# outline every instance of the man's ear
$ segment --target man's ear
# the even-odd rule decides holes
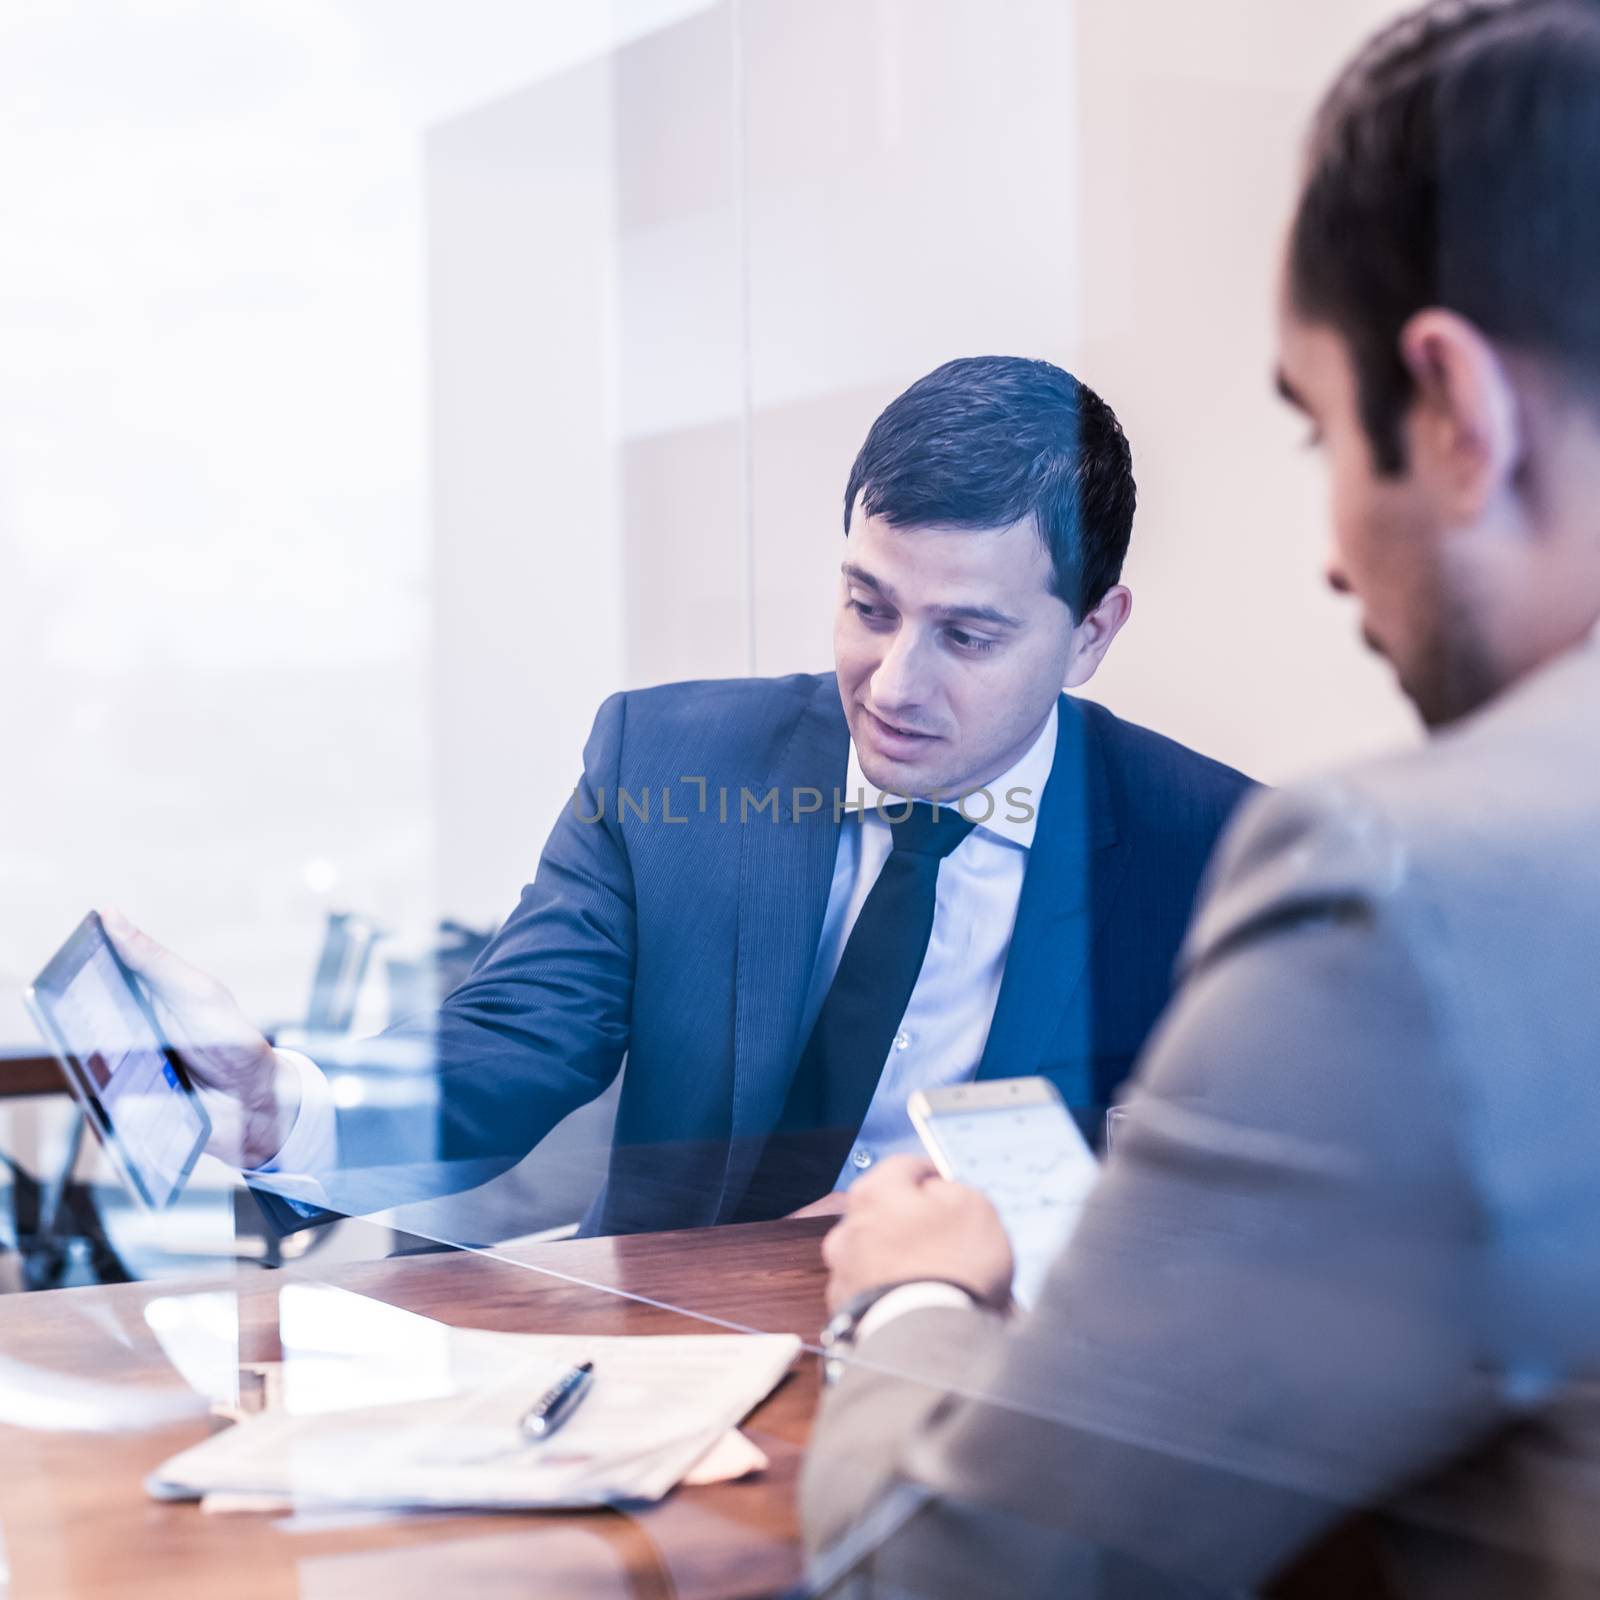
[[[1514,477],[1524,454],[1523,421],[1515,384],[1498,351],[1474,324],[1453,312],[1432,308],[1413,315],[1401,330],[1398,351],[1413,381],[1416,396],[1407,422],[1408,467],[1434,494],[1451,521],[1475,521]]]
[[[1116,585],[1109,590],[1093,610],[1087,613],[1074,631],[1074,644],[1064,683],[1066,689],[1076,688],[1088,682],[1100,665],[1113,640],[1130,617],[1133,596],[1126,586]]]

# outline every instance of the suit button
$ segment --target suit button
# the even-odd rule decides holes
[[[872,1164],[873,1156],[869,1149],[858,1146],[853,1151],[851,1157],[852,1164],[858,1169],[864,1170]]]

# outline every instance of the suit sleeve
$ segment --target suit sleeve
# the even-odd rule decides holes
[[[625,735],[626,696],[617,694],[602,704],[585,749],[583,776],[547,841],[533,881],[465,981],[446,998],[436,1016],[403,1021],[374,1041],[374,1051],[430,1091],[419,1107],[387,1112],[369,1106],[338,1111],[338,1168],[320,1177],[331,1215],[359,1214],[474,1187],[517,1163],[568,1113],[600,1094],[615,1077],[628,1046],[635,961],[635,905],[631,866],[617,826],[615,794]],[[274,1222],[288,1229],[306,1225],[305,1207],[287,1208],[256,1189]]]
[[[974,1312],[916,1312],[870,1340],[823,1410],[803,1491],[808,1540],[815,1551],[843,1547],[862,1511],[894,1486],[916,1486],[921,1508],[855,1566],[860,1592],[957,1596],[1005,1573],[1021,1591],[1140,1595],[1254,1588],[1350,1509],[1380,1501],[1490,1428],[1503,1406],[1474,1318],[1483,1302],[1485,1229],[1462,1156],[1462,1108],[1450,1073],[1448,987],[1422,886],[1380,817],[1353,793],[1257,799],[1231,835],[1188,944],[1186,981],[1149,1047],[1113,1158],[1031,1317],[999,1337]]]

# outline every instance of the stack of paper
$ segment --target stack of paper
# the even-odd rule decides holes
[[[573,1337],[448,1330],[456,1372],[468,1375],[459,1391],[446,1396],[306,1414],[280,1407],[249,1418],[168,1461],[147,1484],[157,1498],[193,1498],[211,1494],[278,1496],[293,1502],[367,1506],[524,1508],[567,1507],[660,1499],[779,1382],[801,1347],[795,1336]],[[562,1372],[585,1360],[595,1366],[591,1388],[566,1423],[546,1440],[527,1442],[517,1429],[520,1417]]]

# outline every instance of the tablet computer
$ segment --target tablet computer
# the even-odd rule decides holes
[[[211,1132],[210,1120],[177,1055],[166,1040],[140,984],[118,956],[95,912],[81,923],[23,996],[45,1039],[61,1063],[68,1082],[125,1185],[145,1208],[160,1209],[170,1205],[181,1191]]]

